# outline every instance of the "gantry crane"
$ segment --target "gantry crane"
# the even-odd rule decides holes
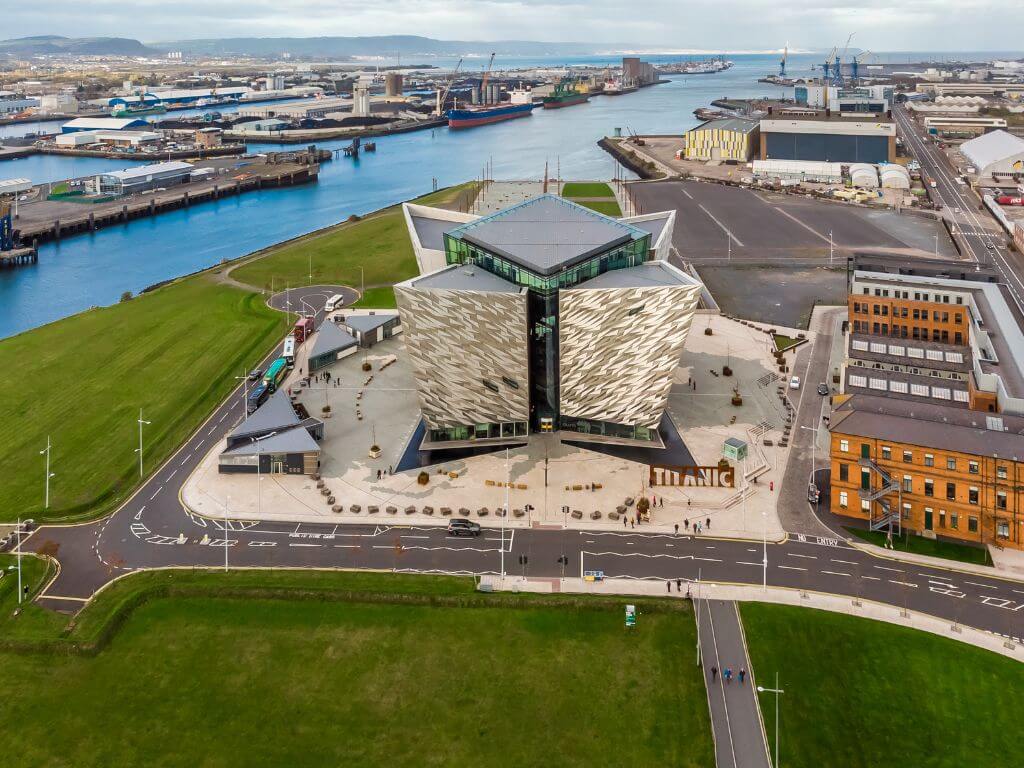
[[[863,51],[852,57],[851,66],[851,74],[852,80],[856,83],[858,79],[860,60],[872,54],[870,51]]]
[[[434,114],[438,117],[442,116],[444,105],[455,81],[457,75],[463,63],[463,59],[461,57],[453,70],[451,78],[442,92],[439,88],[437,91],[437,100]]]

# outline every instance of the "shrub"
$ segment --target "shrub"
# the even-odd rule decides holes
[[[124,291],[120,297],[120,302],[123,303],[129,301],[134,297],[131,291]]]
[[[420,471],[417,478],[418,485],[427,485],[430,479],[429,474],[425,471]]]
[[[364,372],[368,372],[372,370],[372,365],[368,362],[364,362],[361,367]]]

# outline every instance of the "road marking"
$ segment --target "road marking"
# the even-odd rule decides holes
[[[830,243],[834,246],[834,239],[831,241],[826,237],[814,229],[785,210],[776,206],[773,206],[776,210],[826,243]]]
[[[838,559],[833,558],[830,562],[855,565],[859,564],[855,561],[849,561]]]
[[[320,544],[308,543],[289,543],[289,547],[321,547],[324,546]]]
[[[795,553],[787,553],[788,556],[792,556],[797,557],[809,559],[817,559],[817,556],[813,556]]]
[[[897,584],[913,588],[918,588],[918,585],[913,583],[898,580],[894,580],[890,579],[890,583]]]
[[[171,472],[171,473],[166,479],[167,483],[168,482],[173,478],[176,473],[177,469],[176,469]]]
[[[421,540],[428,539],[431,537],[427,536],[417,536],[401,535],[400,538],[405,539],[416,539]]]
[[[992,585],[974,582],[965,580],[964,583],[969,584],[980,587],[990,589],[998,589],[996,586]]]
[[[188,460],[190,458],[191,454],[187,454],[182,460],[179,465],[179,466],[183,466]]]
[[[781,565],[776,566],[781,569],[795,570],[802,571],[807,571],[807,568]]]
[[[1018,590],[1010,590],[1013,592],[1019,594],[1024,594],[1024,591]]]
[[[863,576],[860,578],[867,580],[882,580],[878,577],[868,576]]]
[[[828,571],[830,570],[822,570],[821,572],[825,574],[841,576],[849,576],[851,575],[847,573]]]
[[[86,598],[65,596],[41,594],[37,599],[46,599],[63,601],[88,602],[90,598]]]
[[[763,563],[757,563],[741,561],[738,561],[737,564],[742,565],[753,566],[758,567],[762,567]]]
[[[694,199],[692,195],[686,190],[685,189],[681,189],[681,191],[685,196],[691,200],[693,200]]]
[[[250,541],[247,546],[254,547],[272,547],[277,545],[277,543],[272,541]]]
[[[361,548],[360,545],[355,545],[351,544],[347,545],[343,544],[334,544],[333,547],[336,548],[350,548],[357,549]]]
[[[873,565],[873,567],[879,569],[899,573],[903,573],[903,569],[898,569],[882,566],[877,565]]]
[[[699,204],[699,208],[705,212],[727,235],[733,241],[740,247],[744,247],[744,244],[708,210],[703,204]]]
[[[145,505],[143,505],[138,511],[135,515],[133,519],[136,520],[140,520],[142,514],[145,509]]]
[[[154,493],[149,500],[153,500],[159,493],[162,490],[163,486],[161,485]]]

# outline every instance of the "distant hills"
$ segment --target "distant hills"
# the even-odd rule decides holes
[[[139,40],[111,37],[71,38],[58,36],[35,36],[0,41],[0,55],[7,54],[17,56],[50,55],[112,55],[145,56],[160,55],[160,51],[143,45]]]
[[[215,55],[243,55],[261,57],[273,57],[285,53],[304,58],[341,58],[367,56],[396,56],[409,57],[421,55],[431,56],[488,55],[492,52],[502,55],[549,55],[586,54],[609,49],[615,46],[589,43],[545,42],[510,40],[489,42],[442,40],[410,35],[391,35],[387,36],[345,37],[338,36],[302,38],[289,37],[275,38],[233,38],[172,41],[150,43],[152,47],[165,51],[181,51],[186,54]]]

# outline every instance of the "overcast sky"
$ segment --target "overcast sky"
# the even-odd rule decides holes
[[[1013,50],[1022,48],[1021,31],[1024,27],[1024,4],[1010,0],[793,0],[466,0],[129,0],[39,0],[32,2],[4,2],[2,37],[17,37],[42,34],[131,37],[147,41],[210,37],[414,34],[443,39],[482,40],[510,39],[611,42],[641,47],[741,51],[775,50],[788,41],[796,49],[821,49],[844,44],[849,32],[856,32],[853,45],[877,51]]]

